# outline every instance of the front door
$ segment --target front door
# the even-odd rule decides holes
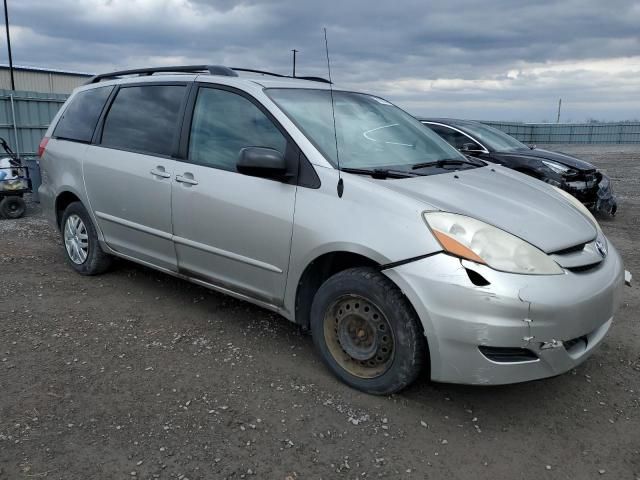
[[[200,87],[195,102],[189,135],[187,161],[179,165],[173,180],[172,211],[174,238],[180,272],[253,297],[271,304],[280,304],[283,299],[289,260],[295,202],[296,186],[280,181],[248,176],[236,172],[236,163],[241,149],[252,146],[272,148],[286,153],[288,140],[254,101],[234,91],[209,87]]]

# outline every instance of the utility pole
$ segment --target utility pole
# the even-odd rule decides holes
[[[10,39],[9,24],[8,13],[7,0],[4,0],[4,6],[5,26],[7,41],[8,54],[10,75],[11,85],[11,89],[15,91],[14,71],[13,66],[11,46]]]
[[[557,119],[556,123],[558,123],[560,122],[561,108],[562,103],[562,99],[560,97],[558,104]]]
[[[290,50],[293,52],[293,72],[292,76],[295,77],[296,77],[296,55],[298,51],[299,50],[294,49]],[[6,0],[5,1],[6,3]]]

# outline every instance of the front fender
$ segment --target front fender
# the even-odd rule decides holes
[[[317,189],[299,187],[297,193],[289,269],[284,301],[285,316],[292,319],[295,311],[296,288],[307,266],[314,260],[322,255],[333,252],[346,252],[361,255],[380,265],[397,262],[435,252],[442,249],[422,219],[425,204],[408,195],[401,194],[383,186],[384,180],[374,180],[368,177],[343,174],[344,192],[341,198],[337,193],[338,172],[334,169],[316,167],[316,171],[321,179],[321,187]]]

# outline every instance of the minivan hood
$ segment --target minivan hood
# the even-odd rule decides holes
[[[591,171],[596,170],[595,166],[585,161],[563,153],[550,151],[542,149],[534,148],[535,149],[520,150],[509,152],[494,152],[494,155],[500,157],[524,157],[535,158],[541,160],[550,160],[562,164],[580,171]]]
[[[425,209],[431,208],[466,215],[483,221],[517,236],[548,253],[554,252],[591,241],[596,237],[597,231],[591,221],[569,203],[549,185],[520,173],[500,166],[489,166],[475,169],[430,176],[425,176],[396,180],[374,180],[391,189],[426,203]]]

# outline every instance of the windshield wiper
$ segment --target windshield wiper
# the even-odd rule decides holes
[[[453,165],[470,164],[476,166],[483,166],[484,162],[468,159],[461,159],[453,158],[451,159],[442,159],[433,161],[418,163],[411,166],[412,170],[414,170],[434,166],[441,168],[447,165]]]
[[[396,178],[405,178],[419,176],[423,175],[407,171],[390,169],[382,168],[376,168],[370,169],[356,168],[344,167],[339,170],[347,173],[351,173],[365,175],[369,175],[373,178],[377,179]]]

